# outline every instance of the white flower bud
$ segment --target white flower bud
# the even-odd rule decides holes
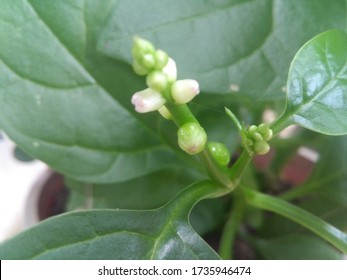
[[[207,135],[205,131],[199,124],[191,122],[187,123],[186,123],[180,127],[177,133],[178,137],[178,144],[182,150],[183,150],[188,153],[188,154],[193,155],[200,153],[205,147],[207,140]]]
[[[168,83],[169,82],[173,82],[176,81],[177,77],[177,70],[175,61],[173,59],[169,58],[167,64],[165,66],[162,70],[163,73],[166,74]]]
[[[199,85],[197,81],[189,79],[184,79],[186,80],[179,80],[174,83],[171,88],[171,96],[175,103],[178,104],[184,104],[190,102],[198,93],[199,95]]]
[[[162,94],[149,88],[146,89],[142,91],[138,92],[137,92],[133,95],[131,101],[134,106],[135,106],[135,110],[140,113],[145,113],[158,110],[160,108],[165,104],[166,100],[162,95]]]

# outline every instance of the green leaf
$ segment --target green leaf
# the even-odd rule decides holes
[[[275,238],[267,239],[255,238],[252,242],[257,252],[265,258],[271,260],[336,260],[343,259],[343,255],[334,248],[330,246],[325,242],[317,237],[306,234],[291,234],[289,235],[285,235]]]
[[[208,1],[163,0],[159,2],[155,0],[136,0],[132,1],[118,1],[113,12],[101,34],[98,47],[101,52],[112,57],[130,63],[131,59],[129,50],[134,34],[150,40],[170,55],[177,62],[179,78],[193,78],[199,81],[202,91],[217,94],[229,95],[233,92],[237,95],[245,96],[254,100],[284,99],[283,87],[286,83],[286,79],[290,62],[298,48],[312,37],[328,29],[345,27],[345,0],[324,1],[280,0],[273,1],[269,0],[248,1],[244,0]],[[211,98],[211,104],[215,99]]]
[[[311,130],[330,135],[341,135],[347,133],[347,97],[347,33],[337,30],[332,30],[319,35],[308,42],[298,51],[291,65],[288,78],[287,89],[287,100],[286,107],[282,116],[273,125],[274,129],[278,131],[283,124],[295,123]]]
[[[190,226],[188,220],[188,214],[197,201],[218,191],[218,187],[207,181],[203,181],[189,187],[173,200],[165,206],[156,210],[139,211],[133,210],[95,210],[69,213],[47,220],[12,239],[0,245],[0,259],[6,259],[219,259],[218,255],[214,252]]]
[[[55,169],[76,179],[92,182],[120,182],[135,178],[165,168],[174,166],[177,162],[176,157],[156,135],[150,121],[146,117],[139,121],[130,102],[131,95],[143,85],[128,66],[99,54],[96,49],[97,36],[104,26],[116,2],[112,0],[102,1],[40,1],[34,0],[22,2],[6,0],[0,2],[0,124],[4,131],[27,153],[46,162]]]

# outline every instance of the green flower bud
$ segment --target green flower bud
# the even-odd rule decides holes
[[[175,82],[174,83],[171,88],[171,96],[175,103],[178,104],[185,104],[189,102],[198,94],[199,94],[199,85],[197,81],[189,79],[184,79],[186,80],[179,80]]]
[[[269,144],[267,142],[263,141],[258,141],[257,143],[256,141],[253,147],[253,151],[257,154],[263,155],[269,152],[270,148]]]
[[[149,53],[152,53],[152,55],[155,51],[155,49],[153,45],[148,41],[136,36],[133,41],[132,54],[135,60],[142,60],[143,56]]]
[[[167,65],[169,58],[166,52],[165,52],[161,50],[157,50],[155,54],[156,63],[155,64],[155,69],[160,70],[161,70]]]
[[[269,127],[267,124],[260,124],[258,127],[258,132],[262,135],[264,140],[267,141],[268,141],[272,138],[273,134],[273,132]]]
[[[194,155],[200,153],[204,148],[206,144],[207,140],[207,136],[205,131],[199,124],[191,122],[187,123],[186,123],[180,127],[177,133],[178,137],[178,144],[180,148],[186,152],[191,155]]]
[[[263,138],[261,134],[257,132],[255,132],[250,135],[256,142],[261,141],[263,141]]]
[[[139,63],[136,59],[133,63],[133,69],[136,74],[141,75],[141,76],[146,75],[148,74],[148,70],[140,64]]]
[[[150,70],[150,69],[154,68],[156,61],[154,55],[150,53],[143,55],[142,59],[141,60],[141,65],[143,65],[146,69]]]
[[[210,152],[216,161],[220,166],[227,166],[230,160],[231,155],[230,155],[229,151],[225,145],[221,143],[217,142],[209,142],[208,144],[208,148]]]
[[[248,129],[248,131],[251,135],[256,132],[257,132],[257,126],[255,125],[251,125]]]
[[[159,71],[153,71],[148,75],[146,80],[148,87],[156,91],[160,92],[164,91],[167,85],[167,78],[165,74],[163,72]]]

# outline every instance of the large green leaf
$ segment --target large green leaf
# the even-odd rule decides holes
[[[243,0],[213,1],[183,0],[174,1],[168,0],[157,1],[153,0],[134,0],[132,1],[118,1],[113,12],[101,34],[99,48],[101,52],[110,56],[130,63],[131,58],[128,50],[134,35],[140,35],[152,41],[161,48],[167,51],[176,61],[179,68],[179,76],[183,78],[194,78],[199,81],[204,92],[227,94],[234,92],[230,89],[236,89],[237,94],[251,97],[253,101],[261,98],[265,99],[284,98],[283,88],[286,83],[286,79],[290,62],[298,48],[310,38],[328,29],[345,27],[345,0],[328,1],[324,0],[315,1],[305,0],[259,0],[255,1]],[[211,103],[215,102],[211,97]]]
[[[298,124],[304,127],[324,134],[339,135],[347,133],[347,33],[337,30],[333,30],[324,33],[314,38],[308,42],[299,50],[294,59],[290,68],[287,87],[287,101],[285,110],[282,116],[274,125],[275,127],[284,122]]]
[[[165,206],[156,210],[139,211],[135,210],[97,210],[74,212],[49,219],[8,241],[0,246],[0,259],[218,259],[218,256],[189,225],[188,214],[195,203],[204,197],[208,196],[217,190],[215,185],[207,181],[203,181],[188,188],[173,200]]]
[[[126,109],[131,107],[130,100],[131,94],[142,86],[129,67],[99,54],[95,49],[97,37],[114,7],[115,0],[99,1],[84,0],[78,1],[15,1],[5,0],[0,3],[0,123],[5,132],[28,153],[44,161],[61,172],[77,179],[93,182],[120,182],[141,176],[160,169],[172,166],[176,158],[155,135],[148,121],[144,117],[141,122],[130,112]]]

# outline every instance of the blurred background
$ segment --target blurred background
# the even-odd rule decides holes
[[[49,177],[50,171],[47,165],[37,160],[32,160],[19,150],[16,146],[4,133],[0,131],[0,242],[12,236],[22,230],[28,227],[37,221],[37,209],[33,206],[36,200],[37,188]]]

